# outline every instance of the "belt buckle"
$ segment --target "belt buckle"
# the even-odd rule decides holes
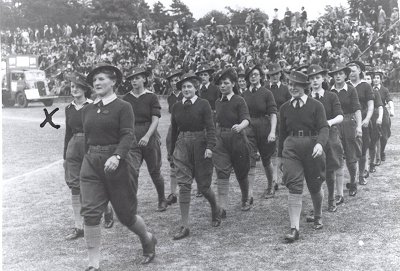
[[[300,137],[304,137],[304,131],[303,130],[299,130],[298,133],[299,138]]]

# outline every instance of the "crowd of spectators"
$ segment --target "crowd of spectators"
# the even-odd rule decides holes
[[[65,74],[71,71],[76,71],[87,74],[92,66],[99,62],[108,62],[118,66],[126,75],[133,66],[144,66],[153,71],[152,88],[157,93],[166,94],[165,75],[170,69],[180,68],[186,71],[195,70],[198,64],[206,62],[218,70],[229,64],[242,70],[255,64],[261,64],[265,70],[270,62],[278,62],[286,70],[303,65],[316,63],[328,69],[337,62],[344,63],[359,58],[367,64],[385,71],[388,85],[391,91],[399,91],[400,39],[398,35],[398,11],[396,7],[391,14],[383,19],[382,8],[377,11],[378,16],[376,22],[367,21],[360,10],[357,20],[352,20],[347,16],[340,18],[336,15],[326,16],[314,21],[308,21],[304,7],[301,12],[293,13],[287,8],[284,18],[280,19],[276,10],[271,22],[256,20],[252,11],[247,17],[245,25],[238,26],[226,25],[216,25],[215,20],[211,20],[210,25],[203,27],[189,27],[185,20],[171,22],[162,29],[150,30],[145,20],[132,24],[129,31],[121,31],[114,22],[99,23],[90,25],[65,25],[45,26],[41,29],[23,28],[1,31],[3,60],[8,54],[33,54],[39,56],[40,69],[45,70],[56,93],[62,95],[68,95],[68,88],[64,87]],[[118,92],[123,93],[129,91],[129,82],[123,82]]]

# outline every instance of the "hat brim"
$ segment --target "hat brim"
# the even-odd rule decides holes
[[[283,69],[277,69],[279,70],[275,70],[266,72],[267,75],[271,75],[276,74],[283,71],[281,70]]]
[[[91,85],[90,85],[85,81],[77,79],[73,77],[69,77],[71,78],[68,78],[68,81],[72,82],[77,85],[84,87],[86,89],[90,89],[92,88]]]
[[[178,83],[177,81],[176,87],[177,85],[177,89],[181,90],[182,86],[183,83],[190,80],[194,79],[200,82],[201,82],[201,78],[196,75],[195,75],[181,79]]]
[[[183,74],[181,71],[178,71],[174,73],[167,76],[166,78],[168,81],[172,79],[173,77],[180,76]]]
[[[365,64],[361,63],[363,62],[357,61],[351,61],[347,63],[346,66],[351,66],[355,65],[359,67],[363,73],[365,70]]]
[[[303,82],[305,81],[299,81],[299,80],[295,78],[290,76],[290,75],[291,74],[287,75],[287,78],[288,80],[293,82],[299,84],[306,86],[310,84],[310,82],[308,81]]]
[[[306,75],[309,77],[319,74],[324,74],[324,75],[328,74],[328,71],[324,69],[325,70],[322,70],[312,73]]]
[[[138,75],[144,75],[145,77],[149,77],[150,73],[147,71],[141,71],[139,72],[135,72],[137,73],[130,74],[127,76],[126,77],[127,80],[131,80],[134,77]]]
[[[104,70],[110,70],[114,72],[117,78],[116,86],[120,84],[122,81],[122,72],[116,67],[112,65],[103,65],[101,66],[96,67],[87,75],[86,79],[87,83],[91,86],[93,86],[93,78],[95,74],[99,73],[99,71]]]
[[[350,68],[346,66],[347,67],[345,67],[331,71],[328,72],[328,75],[332,77],[333,77],[335,73],[342,71],[344,71],[347,76],[350,72]]]
[[[198,77],[199,75],[200,74],[206,72],[210,74],[211,76],[212,72],[213,74],[215,70],[211,68],[210,69],[206,69],[201,71],[196,71],[195,73]]]

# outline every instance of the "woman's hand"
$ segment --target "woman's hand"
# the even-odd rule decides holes
[[[236,124],[232,126],[231,130],[237,133],[240,133],[243,129],[241,125],[240,124]]]
[[[142,137],[138,143],[139,146],[143,147],[147,146],[147,145],[149,141],[149,137],[146,135]]]
[[[362,137],[362,128],[361,127],[357,127],[356,130],[356,137]]]
[[[208,158],[212,158],[212,151],[210,149],[206,149],[205,151],[204,158],[207,159]]]
[[[268,142],[269,143],[274,142],[276,139],[276,134],[271,131],[268,136],[267,138]]]
[[[323,148],[321,144],[319,143],[317,143],[314,147],[312,155],[313,158],[316,158],[322,155],[323,151]]]
[[[119,165],[119,161],[115,154],[109,158],[107,160],[104,166],[104,169],[105,173],[110,173],[116,170],[117,169]]]

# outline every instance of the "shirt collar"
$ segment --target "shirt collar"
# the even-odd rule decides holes
[[[140,93],[142,94],[137,95],[133,93],[133,91],[128,92],[135,97],[138,98],[143,95],[149,93],[153,93],[147,89],[145,89],[144,92]]]
[[[194,104],[198,97],[199,96],[195,95],[190,99],[192,103],[193,104]],[[184,104],[187,99],[184,97],[183,96],[182,103]]]
[[[320,90],[316,91],[313,90],[311,93],[311,95],[314,99],[316,95],[317,92],[321,98],[322,96],[323,98],[325,91],[322,87]]]
[[[306,102],[308,98],[308,96],[304,94],[304,95],[299,98],[303,101],[303,105],[307,103]],[[292,101],[296,99],[292,97],[290,101],[291,103],[294,102]]]
[[[72,105],[74,106],[76,110],[79,110],[85,106],[83,105],[89,104],[94,102],[90,99],[86,98],[85,102],[80,105],[77,105],[74,100],[71,102],[71,106]]]
[[[366,81],[362,79],[363,80],[361,80],[356,84],[355,85],[350,81],[352,80],[349,80],[350,84],[354,87],[355,87],[362,83],[362,82],[366,82]]]
[[[256,87],[257,87],[258,90],[261,86],[260,82]],[[251,92],[253,90],[253,86],[250,86],[249,89]]]
[[[338,90],[334,87],[336,86],[334,84],[331,88],[331,90],[336,90],[338,92],[343,89],[347,92],[348,90],[348,86],[345,82],[344,84],[344,87],[342,89]]]
[[[172,91],[171,95],[176,96],[174,97],[179,97],[181,95],[181,91],[180,91],[176,94]]]
[[[209,81],[207,84],[202,84],[201,87],[205,86],[207,89],[209,87],[210,83]]]
[[[230,101],[234,94],[232,91],[230,94],[226,95],[226,96],[228,100],[229,101]],[[223,94],[220,100],[222,101],[222,100],[224,96]]]
[[[117,99],[117,95],[114,93],[109,96],[105,98],[99,98],[98,96],[94,102],[94,104],[96,104],[100,102],[101,101],[102,101],[104,106],[112,102],[116,99]]]
[[[281,81],[277,81],[279,82],[275,84],[278,86],[278,89],[281,85]],[[273,83],[271,81],[270,86],[272,88]]]
[[[381,88],[381,84],[380,84],[376,86],[373,86],[373,89],[376,89],[376,87],[379,91]]]

